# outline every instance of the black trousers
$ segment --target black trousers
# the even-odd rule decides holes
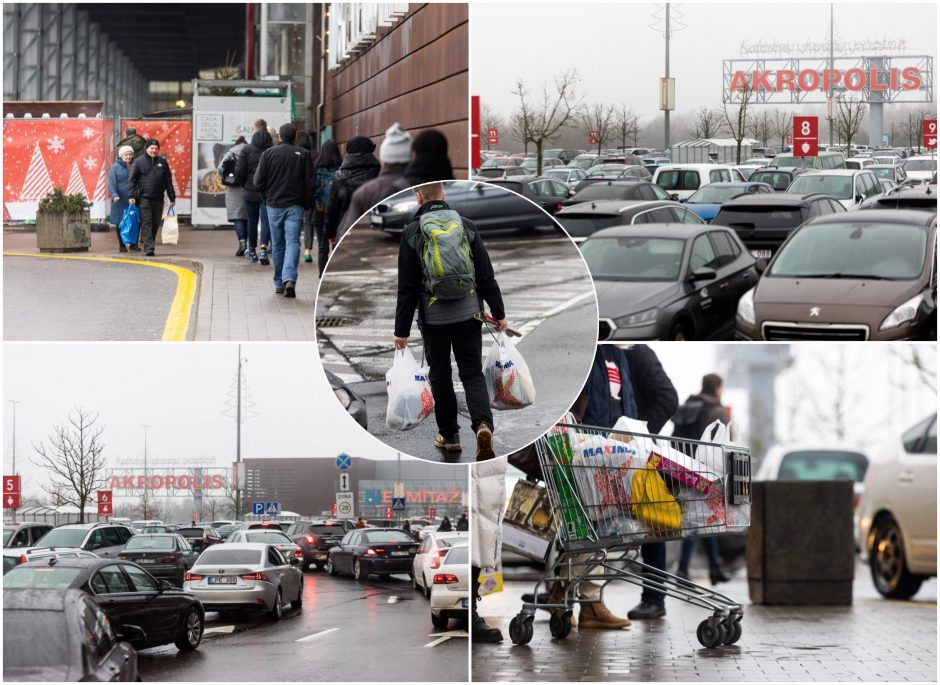
[[[139,242],[143,242],[143,250],[146,252],[154,252],[156,234],[160,228],[162,221],[163,200],[154,200],[146,198],[141,198],[138,204],[140,211],[140,231]]]
[[[482,369],[482,350],[481,323],[473,318],[459,323],[440,325],[424,325],[422,332],[429,369],[429,379],[435,404],[435,415],[439,431],[446,439],[456,435],[459,429],[457,418],[458,413],[457,402],[452,380],[451,349],[457,365],[459,377],[464,388],[466,400],[470,414],[472,431],[476,432],[481,422],[485,422],[493,429],[493,419]]]
[[[318,246],[318,254],[317,258],[319,275],[322,276],[324,270],[328,262],[330,254],[330,248],[327,240],[325,236],[325,213],[314,209],[312,225],[316,235],[316,239]],[[307,244],[305,234],[305,245],[308,249],[312,249],[312,242]]]
[[[641,545],[641,555],[643,563],[658,569],[665,571],[666,567],[666,545],[663,541],[658,543],[650,543]],[[664,605],[665,599],[665,594],[646,586],[644,586],[641,596],[641,601],[660,605]]]

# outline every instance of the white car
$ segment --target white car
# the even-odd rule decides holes
[[[886,444],[875,452],[865,480],[866,487],[859,514],[859,539],[863,542],[860,555],[868,561],[876,588],[885,598],[906,599],[916,594],[925,579],[937,575],[937,416],[935,412]]]
[[[658,167],[653,174],[652,181],[671,194],[672,199],[681,200],[687,198],[704,185],[715,182],[742,182],[746,179],[731,165],[699,163],[674,163]]]
[[[433,575],[433,582],[430,597],[432,625],[438,629],[446,629],[450,618],[466,619],[469,611],[469,584],[470,570],[469,549],[468,545],[459,545],[451,548],[443,559],[441,565]]]
[[[911,184],[916,185],[925,184],[929,182],[938,169],[937,159],[929,156],[913,156],[905,160],[903,166],[906,173]]]
[[[543,170],[543,176],[563,182],[571,189],[580,181],[584,179],[587,175],[585,171],[579,167],[563,166],[565,167],[557,167]]]
[[[303,551],[296,543],[279,528],[271,529],[236,530],[225,540],[225,544],[234,543],[256,543],[273,545],[289,560],[296,557],[303,561]]]
[[[160,520],[151,519],[149,520],[136,520],[130,523],[130,527],[136,532],[140,532],[144,527],[151,525],[163,525],[163,522]]]
[[[430,597],[434,574],[440,566],[443,558],[453,546],[467,543],[469,536],[468,532],[450,531],[452,532],[429,532],[425,534],[415,556],[413,567],[413,584],[415,590],[423,590],[426,597]]]
[[[852,209],[867,199],[881,194],[883,190],[874,172],[869,170],[847,169],[832,169],[830,170],[808,170],[796,177],[788,187],[787,192],[800,194],[813,193],[822,193],[836,199],[847,209]]]

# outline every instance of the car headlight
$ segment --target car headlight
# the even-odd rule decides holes
[[[753,299],[756,287],[750,289],[742,295],[738,303],[737,312],[738,319],[747,324],[753,326],[756,322],[756,318]]]
[[[415,201],[404,201],[391,205],[391,211],[397,213],[401,213],[415,210],[418,206]]]
[[[620,318],[614,320],[616,324],[619,328],[625,328],[642,326],[651,324],[656,322],[659,312],[659,308],[653,308]]]
[[[878,329],[882,331],[900,326],[902,324],[913,320],[916,316],[924,297],[924,293],[921,293],[903,303],[890,313],[884,320]]]
[[[334,393],[337,398],[345,409],[348,409],[352,402],[352,397],[349,392],[345,389],[340,387],[334,389]]]

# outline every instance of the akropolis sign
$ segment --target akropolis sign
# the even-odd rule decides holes
[[[925,85],[920,69],[916,67],[906,67],[886,70],[853,68],[843,71],[839,69],[803,69],[798,71],[790,69],[734,71],[729,88],[731,92],[748,90],[774,92],[818,91],[827,92],[831,89],[842,89],[853,92],[870,91],[917,91]]]
[[[109,485],[111,490],[177,490],[192,491],[223,490],[226,486],[226,481],[224,476],[220,474],[210,474],[194,475],[186,473],[176,474],[172,473],[152,474],[145,475],[112,475]]]

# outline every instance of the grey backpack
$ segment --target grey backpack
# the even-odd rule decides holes
[[[462,219],[454,210],[442,209],[425,213],[420,218],[419,232],[421,237],[419,251],[426,288],[432,294],[428,306],[432,305],[438,300],[459,300],[475,293],[475,273],[470,244],[473,237],[472,231],[464,226]]]

